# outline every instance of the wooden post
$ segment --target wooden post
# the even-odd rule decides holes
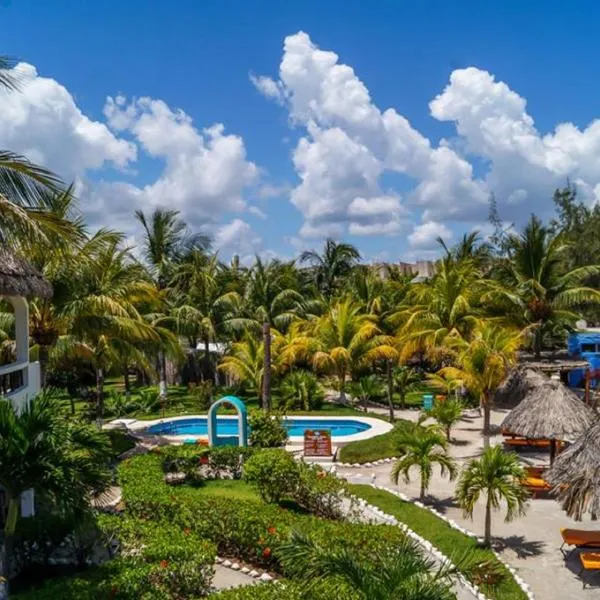
[[[556,455],[557,445],[557,443],[555,439],[551,439],[550,442],[550,465],[552,466]]]

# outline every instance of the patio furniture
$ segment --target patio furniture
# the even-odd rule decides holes
[[[525,480],[521,483],[531,492],[533,497],[536,498],[540,494],[549,492],[552,489],[550,484],[547,483],[543,478],[539,477],[535,477],[527,476]]]
[[[560,531],[563,541],[560,549],[564,556],[567,557],[576,549],[592,548],[596,548],[600,549],[600,530],[583,530],[566,528],[562,528]],[[569,552],[564,552],[564,546],[574,546]]]
[[[582,552],[579,556],[582,567],[578,575],[582,578],[583,587],[586,588],[586,583],[582,576],[585,571],[596,571],[600,570],[600,552]]]

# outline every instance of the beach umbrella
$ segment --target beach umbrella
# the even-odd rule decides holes
[[[545,378],[536,387],[532,388],[516,407],[507,415],[501,425],[501,429],[517,436],[533,439],[551,440],[551,452],[550,463],[554,462],[557,441],[573,441],[590,428],[597,418],[597,414],[560,381]]]
[[[594,521],[600,514],[600,421],[597,421],[569,447],[558,456],[551,469],[545,473],[545,478],[553,487],[553,492],[569,516],[577,520],[581,520],[583,514],[588,511]]]

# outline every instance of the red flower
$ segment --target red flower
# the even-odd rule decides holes
[[[270,557],[271,553],[271,549],[267,547],[263,551],[263,557],[267,558]]]
[[[276,533],[276,528],[274,527],[269,527],[268,532],[268,533],[272,535]]]
[[[168,567],[169,565],[169,561],[167,560],[161,560],[160,563],[160,567],[163,568],[163,569]]]

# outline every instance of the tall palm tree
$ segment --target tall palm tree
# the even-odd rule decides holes
[[[0,484],[6,495],[6,510],[0,557],[0,572],[4,582],[0,586],[0,598],[8,597],[8,584],[12,569],[12,544],[19,517],[21,494],[30,489],[43,493],[57,509],[66,508],[81,511],[86,509],[90,494],[102,491],[110,482],[109,462],[110,450],[105,436],[89,426],[65,419],[61,413],[59,402],[46,395],[40,395],[29,402],[23,409],[17,412],[7,400],[0,400]]]
[[[459,338],[455,339],[453,344],[458,352],[455,362],[456,366],[443,367],[437,374],[451,382],[463,384],[471,393],[479,397],[484,414],[484,443],[487,448],[489,444],[491,406],[495,392],[507,375],[509,370],[516,362],[517,352],[522,342],[522,334],[518,332],[488,321],[482,321],[478,325],[472,336],[471,340],[467,342]]]
[[[399,458],[394,465],[391,474],[391,480],[397,485],[401,475],[406,483],[410,483],[410,471],[414,466],[418,469],[420,477],[420,501],[424,503],[426,493],[430,483],[434,465],[439,465],[443,477],[447,472],[451,481],[456,475],[456,465],[454,460],[448,453],[448,442],[442,431],[436,426],[424,426],[420,424],[412,424],[401,427],[397,440]]]
[[[202,234],[191,234],[185,222],[179,218],[179,211],[156,208],[148,218],[142,210],[135,211],[135,217],[143,227],[144,235],[142,247],[145,260],[150,270],[153,279],[158,290],[162,296],[173,274],[174,265],[189,251],[194,249],[202,251],[208,250],[210,246],[210,239]],[[164,348],[159,347],[158,352],[159,374],[159,388],[161,397],[166,398],[167,394],[166,371],[166,357]]]
[[[247,315],[245,319],[230,319],[229,323],[233,327],[240,323],[254,328],[262,327],[264,360],[262,396],[263,409],[267,410],[271,409],[271,328],[275,327],[282,331],[287,327],[298,313],[303,302],[303,297],[295,288],[294,263],[285,263],[275,260],[264,263],[258,255],[254,264],[248,275],[244,292],[242,309],[243,314]]]
[[[367,560],[357,555],[356,551],[346,546],[332,548],[331,545],[318,543],[304,535],[294,532],[290,541],[280,547],[278,554],[286,573],[308,583],[328,579],[331,583],[335,597],[346,597],[349,588],[361,598],[368,600],[387,600],[392,598],[406,600],[451,600],[455,598],[450,577],[454,574],[453,570],[436,567],[433,561],[424,557],[414,543],[407,538],[383,551],[376,557],[371,557]]]
[[[314,282],[316,287],[327,299],[331,299],[334,292],[343,280],[350,272],[360,259],[360,253],[353,245],[341,242],[337,242],[331,239],[327,239],[322,254],[320,254],[315,250],[305,251],[300,255],[300,262],[309,264],[312,269]]]
[[[474,509],[482,494],[486,495],[486,504],[484,534],[484,544],[488,547],[491,543],[491,516],[492,510],[499,510],[504,503],[507,510],[505,518],[506,523],[517,517],[524,514],[528,493],[521,483],[525,478],[525,472],[516,453],[505,453],[500,446],[494,446],[484,450],[480,458],[474,459],[466,465],[460,477],[456,490],[457,500],[467,516],[472,518]]]
[[[300,333],[291,340],[284,352],[286,359],[292,362],[309,359],[315,369],[332,373],[337,377],[341,401],[345,402],[346,379],[350,375],[356,376],[359,370],[370,365],[379,360],[394,360],[397,356],[393,338],[381,334],[374,317],[363,313],[360,305],[355,303],[350,299],[346,299],[331,306],[327,313],[306,325],[306,331]]]
[[[500,283],[490,287],[490,291],[484,296],[483,301],[500,303],[507,312],[512,315],[517,325],[526,325],[533,331],[534,341],[533,345],[536,356],[540,356],[543,344],[543,337],[554,325],[574,323],[578,316],[574,309],[586,304],[600,305],[600,291],[582,284],[589,276],[600,274],[600,265],[589,265],[571,269],[565,268],[566,258],[572,247],[561,234],[554,233],[533,214],[522,233],[510,236],[508,240],[508,256],[501,262],[497,276]]]

